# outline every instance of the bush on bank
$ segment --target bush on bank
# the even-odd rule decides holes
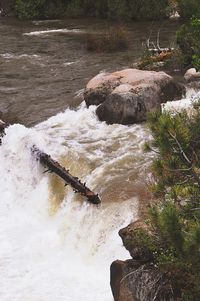
[[[73,17],[84,16],[91,16],[111,19],[134,20],[153,20],[162,18],[166,16],[166,10],[168,6],[168,0],[119,0],[95,0],[97,1],[89,0],[15,0],[15,5],[17,16],[22,19],[45,18],[60,16],[60,17],[67,16]]]
[[[183,59],[185,66],[190,65],[194,67],[198,70],[200,70],[200,19],[196,18],[194,18],[188,23],[182,26],[178,32],[177,33],[177,42],[182,53]]]
[[[186,112],[180,113],[175,115],[156,113],[151,114],[149,118],[149,125],[153,135],[153,140],[151,144],[146,144],[146,149],[156,150],[157,156],[153,163],[152,168],[153,179],[151,185],[154,196],[158,199],[157,204],[152,206],[147,214],[146,218],[147,230],[144,228],[139,231],[133,239],[136,245],[147,249],[152,255],[153,261],[170,280],[173,285],[172,289],[179,298],[184,301],[196,301],[200,300],[200,289],[199,285],[200,273],[200,170],[200,108],[197,102],[192,117],[188,117]]]

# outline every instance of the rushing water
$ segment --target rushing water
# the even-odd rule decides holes
[[[94,75],[104,69],[110,70],[121,68],[128,65],[127,57],[135,60],[147,35],[146,29],[147,25],[128,25],[132,38],[131,52],[111,54],[88,54],[85,49],[85,34],[90,31],[101,31],[107,26],[101,22],[87,21],[50,21],[22,23],[11,19],[1,19],[0,24],[1,39],[0,44],[0,59],[1,69],[0,88],[1,92],[0,111],[16,116],[26,125],[35,125],[31,129],[17,123],[7,129],[0,148],[0,184],[1,190],[0,213],[0,301],[112,301],[109,279],[109,266],[113,260],[127,258],[129,255],[123,247],[117,233],[119,229],[136,219],[138,202],[145,201],[146,193],[147,172],[150,159],[142,150],[144,141],[149,138],[149,133],[144,125],[125,126],[121,125],[109,125],[99,122],[95,114],[95,107],[86,108],[81,98],[82,90],[86,82]],[[83,197],[74,194],[70,187],[65,187],[63,182],[54,175],[45,172],[30,150],[33,145],[48,153],[100,195],[103,203],[98,207],[87,204]],[[168,25],[169,36],[162,43],[168,43],[176,25]]]
[[[68,110],[55,116],[31,129],[28,129],[21,125],[10,126],[6,131],[0,150],[0,183],[1,191],[0,214],[0,236],[1,240],[0,257],[1,272],[0,277],[0,300],[5,301],[24,301],[85,300],[89,301],[97,300],[112,301],[109,283],[109,266],[112,261],[118,258],[128,258],[128,254],[123,247],[117,233],[120,228],[126,225],[136,217],[138,197],[145,190],[145,185],[134,183],[133,179],[142,175],[149,160],[142,152],[143,139],[148,137],[148,133],[139,125],[128,127],[120,125],[107,125],[98,121],[94,113],[94,107],[87,109],[82,106],[76,111]],[[100,194],[102,201],[102,205],[98,207],[85,203],[83,197],[75,196],[70,188],[65,188],[61,180],[50,174],[43,173],[44,169],[39,164],[31,153],[31,145],[36,145],[56,158],[74,174],[86,181],[88,186]]]

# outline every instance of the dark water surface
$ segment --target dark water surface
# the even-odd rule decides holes
[[[43,21],[23,22],[10,18],[0,18],[0,66],[1,70],[0,75],[0,111],[7,116],[16,117],[25,125],[30,126],[35,124],[69,107],[74,108],[82,101],[82,90],[91,77],[103,70],[112,71],[131,66],[137,60],[143,51],[146,40],[152,31],[151,37],[155,42],[157,33],[160,28],[160,44],[162,47],[173,46],[175,38],[175,32],[179,24],[176,22],[167,20],[157,23],[148,22],[144,23],[129,23],[127,27],[130,37],[130,47],[126,52],[104,53],[91,53],[86,50],[86,34],[92,32],[102,32],[109,26],[106,22],[92,19]],[[50,32],[47,30],[56,30]]]

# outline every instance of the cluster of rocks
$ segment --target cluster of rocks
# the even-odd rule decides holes
[[[111,73],[101,73],[90,80],[86,87],[84,94],[84,98],[87,106],[93,105],[97,105],[96,113],[101,121],[105,121],[109,124],[117,123],[124,124],[131,124],[141,122],[146,120],[147,113],[160,108],[161,103],[163,103],[179,99],[185,94],[185,87],[174,81],[173,78],[164,72],[147,71],[135,69],[126,69],[124,70]]]
[[[177,301],[176,294],[177,293],[172,290],[172,286],[169,280],[153,263],[151,254],[146,250],[137,246],[134,241],[134,237],[138,229],[144,228],[145,227],[141,221],[132,223],[125,228],[120,230],[119,233],[122,239],[124,245],[129,252],[132,258],[125,261],[117,260],[112,263],[110,269],[110,282],[113,295],[115,301]]]

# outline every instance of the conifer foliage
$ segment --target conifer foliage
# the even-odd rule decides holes
[[[154,113],[149,116],[149,126],[153,135],[153,140],[150,144],[146,144],[146,149],[157,152],[152,167],[153,180],[151,184],[151,188],[154,194],[157,199],[156,204],[152,205],[146,217],[146,222],[148,226],[148,231],[142,230],[137,238],[138,242],[143,249],[145,247],[151,252],[154,263],[169,277],[173,285],[173,290],[180,299],[184,301],[200,301],[200,289],[199,285],[200,273],[200,111],[199,106],[197,103],[192,116],[188,116],[187,112],[178,113],[174,115],[167,113]]]

